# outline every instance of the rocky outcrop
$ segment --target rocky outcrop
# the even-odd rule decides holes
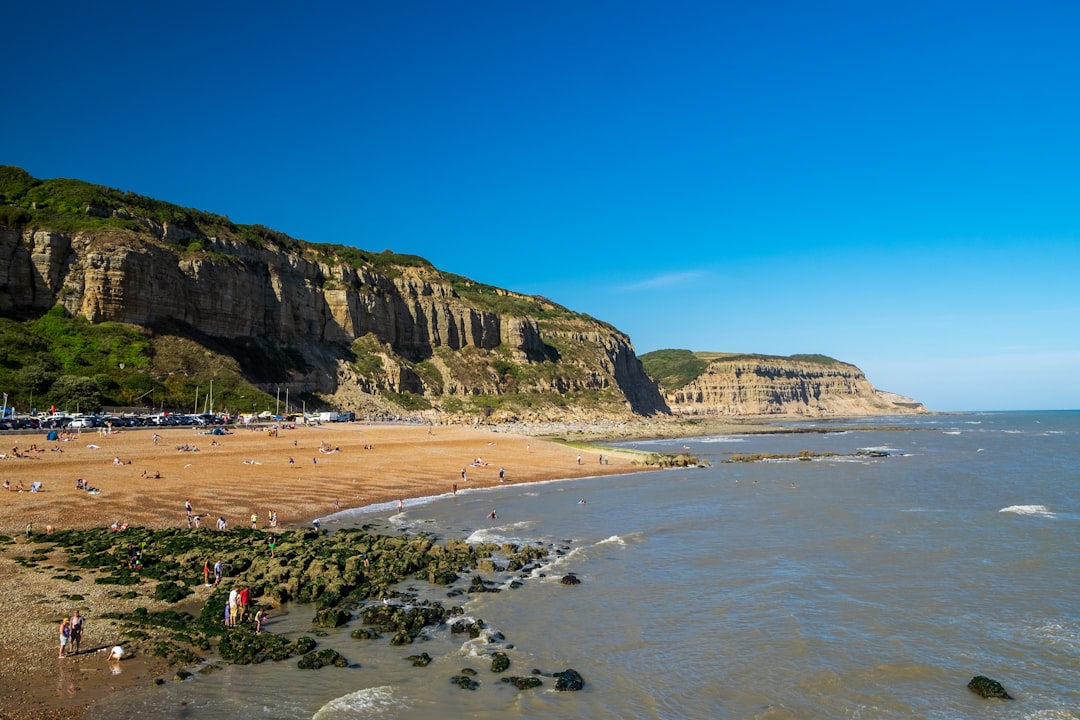
[[[711,360],[701,374],[679,389],[667,393],[666,398],[673,413],[687,415],[751,416],[759,415],[850,416],[924,412],[925,408],[918,402],[895,394],[879,392],[869,383],[862,371],[853,365],[825,358],[806,360],[792,358],[738,355]]]
[[[970,690],[984,698],[1014,699],[1012,697],[999,682],[985,676],[974,676],[967,686]]]
[[[255,384],[335,397],[345,409],[360,405],[360,396],[413,392],[437,407],[450,398],[466,399],[475,395],[606,393],[628,412],[646,415],[668,412],[657,385],[644,371],[627,336],[611,327],[538,298],[459,281],[422,262],[378,264],[350,262],[331,248],[293,241],[287,245],[267,241],[257,245],[237,238],[200,236],[196,230],[141,219],[146,232],[123,230],[64,232],[32,227],[0,230],[0,313],[11,317],[39,314],[58,304],[92,322],[120,322],[217,341],[233,349]],[[258,372],[275,364],[258,360],[263,353],[297,357],[285,376]]]

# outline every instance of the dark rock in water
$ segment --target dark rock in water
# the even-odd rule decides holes
[[[355,639],[360,639],[369,640],[378,639],[382,636],[376,631],[369,628],[357,628],[351,632],[351,637]]]
[[[340,609],[336,608],[321,609],[317,612],[313,621],[313,627],[320,628],[335,628],[346,624],[351,618],[351,614]]]
[[[572,669],[568,669],[553,675],[556,679],[556,690],[561,691],[574,691],[581,690],[584,685],[584,681],[581,675],[576,671]]]
[[[172,679],[177,682],[186,680],[192,676],[191,672],[184,670],[178,670],[175,674]]]
[[[471,623],[463,621],[455,622],[451,627],[451,634],[467,634],[473,639],[478,638],[485,625],[482,620],[477,620]]]
[[[467,690],[475,690],[479,687],[479,683],[467,675],[463,674],[454,676],[450,679],[452,684],[456,684],[459,688]]]
[[[992,698],[1013,699],[998,681],[989,678],[985,676],[976,676],[967,685],[968,689],[977,694],[985,698]]]
[[[311,652],[317,645],[316,641],[310,637],[306,636],[300,636],[289,645],[289,649],[292,654],[299,655],[303,655]]]
[[[572,573],[569,573],[560,580],[560,584],[569,585],[577,585],[581,584],[580,579],[576,577],[576,575]]]
[[[485,581],[478,575],[477,575],[472,578],[470,586],[467,592],[472,593],[482,593],[480,592],[496,593],[502,591],[493,583]]]
[[[428,653],[424,652],[422,654],[409,656],[407,660],[411,661],[414,667],[425,667],[430,663],[432,659]]]
[[[544,685],[541,679],[537,677],[523,677],[513,676],[504,678],[501,681],[514,685],[519,690],[531,689]]]
[[[297,665],[298,669],[318,669],[329,665],[333,665],[337,667],[347,667],[348,663],[340,654],[330,648],[308,653],[300,659]]]
[[[400,646],[410,644],[413,642],[413,637],[407,632],[403,630],[398,630],[391,639],[390,644],[393,646]]]
[[[495,673],[501,673],[506,671],[510,665],[510,659],[504,652],[495,652],[492,657],[491,671]]]

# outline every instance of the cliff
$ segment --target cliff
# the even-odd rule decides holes
[[[858,367],[819,355],[783,357],[677,351],[661,351],[641,356],[646,369],[661,380],[667,402],[672,412],[679,415],[753,416],[769,415],[822,416],[854,416],[926,412],[921,403],[896,394],[876,390]]]
[[[247,380],[265,392],[287,387],[295,397],[327,398],[340,408],[364,411],[401,407],[541,419],[583,413],[667,413],[657,385],[644,371],[627,336],[614,328],[539,297],[518,294],[439,271],[421,258],[300,241],[261,227],[234,225],[225,218],[74,180],[39,181],[6,167],[8,182],[0,175],[0,316],[32,319],[58,305],[94,324],[119,323],[140,327],[150,337],[177,336],[215,353],[230,356]],[[162,357],[147,370],[163,383]]]

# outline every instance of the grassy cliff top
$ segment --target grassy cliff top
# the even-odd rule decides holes
[[[697,351],[681,349],[664,349],[642,354],[640,359],[647,373],[660,382],[667,391],[676,390],[688,384],[705,372],[709,364],[716,361],[730,361],[799,362],[826,365],[838,365],[845,364],[828,356],[817,354],[799,354],[788,356],[775,356],[760,354],[732,353]]]

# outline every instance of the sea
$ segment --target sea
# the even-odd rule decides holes
[[[527,573],[480,573],[502,591],[447,597],[447,588],[412,580],[401,587],[412,596],[462,607],[465,617],[482,620],[487,630],[476,640],[433,627],[408,647],[350,637],[359,620],[316,640],[347,657],[350,667],[298,670],[296,660],[222,669],[116,696],[88,711],[87,719],[146,718],[353,720],[406,717],[415,720],[571,718],[693,719],[910,718],[1080,718],[1080,411],[966,413],[776,424],[784,433],[711,436],[623,443],[636,450],[694,453],[709,466],[516,485],[408,501],[399,513],[395,504],[348,511],[322,520],[328,530],[373,523],[389,532],[477,542],[540,543],[552,549],[549,561]],[[547,674],[540,688],[520,691],[502,678],[575,669],[586,683],[580,692],[559,692]],[[291,637],[310,633],[313,607],[297,604],[271,616],[267,629]],[[1000,682],[1014,700],[983,699],[966,688],[980,674]],[[733,454],[805,454],[809,459],[729,462]],[[468,668],[476,672],[477,689],[465,691],[450,681]],[[499,650],[510,657],[510,670],[493,674],[490,655]],[[424,652],[433,659],[427,667],[414,667],[406,657]],[[572,572],[581,584],[561,583]]]

